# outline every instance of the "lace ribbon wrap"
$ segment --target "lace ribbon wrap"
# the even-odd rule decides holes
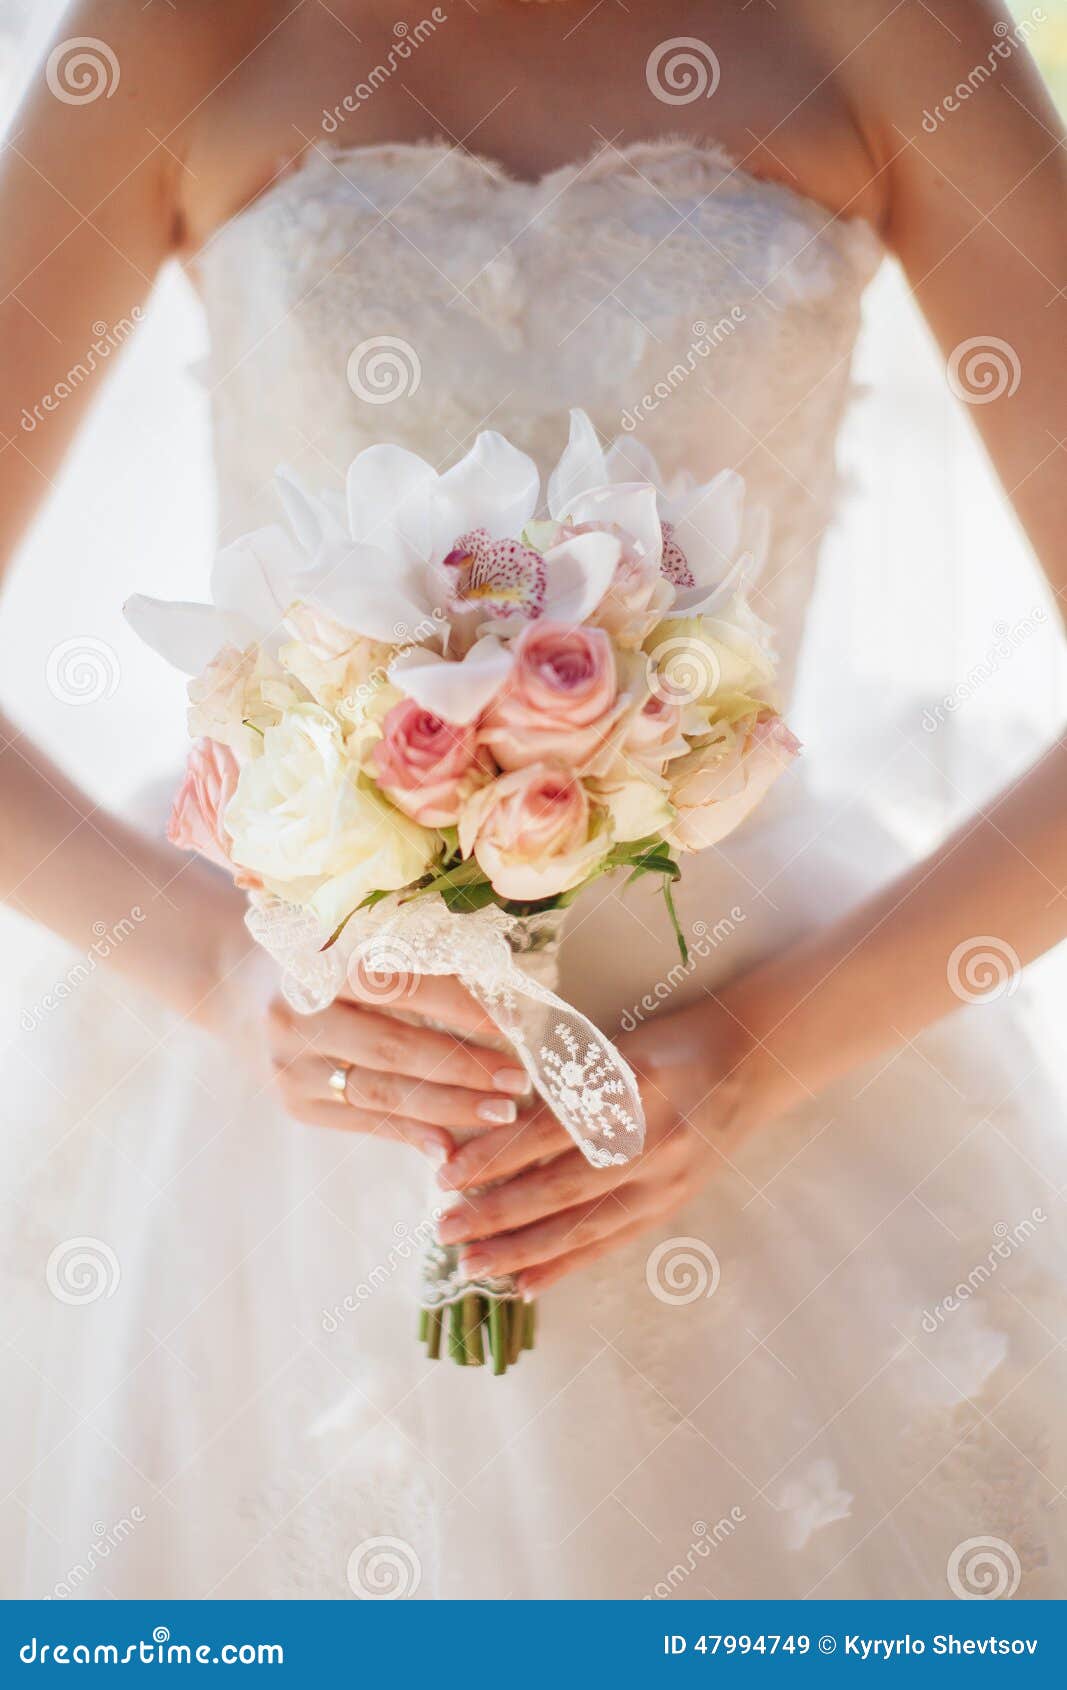
[[[517,917],[493,905],[472,913],[453,914],[437,894],[400,901],[394,896],[353,915],[334,944],[323,950],[326,936],[309,910],[254,893],[245,921],[255,940],[282,965],[282,992],[295,1011],[309,1015],[329,1006],[343,985],[349,970],[361,969],[364,977],[384,982],[380,1003],[403,1010],[404,985],[419,975],[454,975],[480,1003],[515,1051],[537,1091],[590,1163],[597,1166],[627,1163],[642,1150],[645,1119],[635,1075],[614,1045],[580,1012],[557,994],[537,966],[539,953],[553,964],[562,913]]]

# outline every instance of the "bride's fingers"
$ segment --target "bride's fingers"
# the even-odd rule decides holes
[[[351,968],[342,998],[378,1009],[387,1007],[427,1016],[458,1032],[499,1037],[499,1027],[455,977],[394,974],[383,974],[362,965]]]
[[[352,1106],[382,1115],[396,1114],[431,1125],[469,1130],[510,1124],[516,1118],[516,1105],[513,1100],[398,1074],[384,1073],[354,1066],[346,1070],[345,1097]]]
[[[528,1113],[522,1112],[514,1127],[477,1138],[462,1146],[442,1169],[438,1177],[441,1185],[447,1189],[461,1190],[510,1177],[570,1148],[573,1142],[551,1110],[543,1107]]]
[[[346,1004],[335,1004],[316,1017],[307,1041],[329,1058],[380,1073],[395,1074],[491,1094],[504,1094],[500,1101],[527,1093],[529,1086],[527,1075],[513,1055],[458,1041],[451,1033],[408,1025],[394,1017]],[[503,1122],[509,1112],[504,1110],[492,1119]]]
[[[541,1294],[550,1286],[570,1273],[584,1268],[628,1243],[647,1231],[653,1218],[650,1213],[579,1249],[563,1253],[545,1264],[523,1271],[517,1278],[518,1288],[524,1297],[532,1298]]]
[[[278,1084],[288,1115],[303,1124],[354,1133],[407,1143],[435,1162],[447,1156],[453,1147],[453,1141],[447,1132],[405,1117],[364,1110],[340,1102],[332,1096],[320,1095],[314,1088],[315,1080],[298,1066],[287,1075],[279,1076]]]
[[[632,1183],[627,1186],[602,1193],[595,1201],[587,1202],[507,1234],[473,1244],[461,1254],[462,1267],[470,1276],[501,1275],[540,1267],[558,1258],[612,1240],[620,1231],[662,1211],[662,1195],[655,1187]]]
[[[545,1165],[515,1177],[466,1199],[443,1219],[438,1232],[442,1243],[453,1244],[490,1238],[584,1203],[595,1201],[632,1178],[632,1170],[624,1166],[594,1169],[577,1150],[572,1149]]]

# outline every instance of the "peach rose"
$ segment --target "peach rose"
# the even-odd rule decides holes
[[[258,877],[236,869],[231,856],[231,841],[223,826],[223,815],[237,787],[239,768],[236,757],[228,746],[203,737],[191,747],[183,780],[175,797],[167,830],[167,840],[180,849],[196,852],[211,862],[235,875],[239,885],[247,887],[259,884]]]
[[[671,800],[678,812],[667,834],[669,841],[682,850],[696,851],[717,843],[735,830],[761,800],[800,749],[800,744],[779,716],[760,716],[729,750],[715,745],[689,754],[671,765]]]
[[[429,828],[454,825],[463,802],[489,777],[491,766],[487,753],[479,746],[476,725],[456,726],[445,722],[409,698],[392,706],[383,721],[383,737],[373,746],[369,760],[381,788],[396,806],[414,820]]]
[[[535,620],[527,625],[512,647],[516,663],[507,684],[490,704],[483,719],[481,737],[503,769],[516,769],[548,759],[561,758],[573,769],[582,770],[601,749],[617,717],[618,687],[614,652],[609,636],[601,629]]]
[[[591,808],[583,784],[562,764],[545,762],[503,774],[473,795],[462,811],[458,828],[463,856],[474,855],[500,897],[525,903],[549,898],[579,885],[603,856],[610,841],[604,836],[590,838]]]
[[[686,753],[689,748],[682,731],[683,706],[652,693],[628,720],[621,744],[622,756],[628,761],[659,772],[667,759]]]

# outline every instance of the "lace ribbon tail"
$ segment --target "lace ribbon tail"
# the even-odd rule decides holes
[[[644,1112],[636,1076],[617,1048],[586,1016],[544,986],[511,967],[508,980],[509,1012],[502,1013],[498,990],[488,991],[479,979],[466,977],[463,982],[512,1043],[536,1090],[590,1163],[600,1167],[628,1162],[642,1152],[645,1134]]]

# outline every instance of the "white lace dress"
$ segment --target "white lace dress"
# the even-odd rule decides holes
[[[414,1335],[414,1246],[429,1187],[423,1163],[397,1146],[300,1128],[211,1043],[102,980],[36,1033],[31,1062],[42,1076],[5,1141],[9,1267],[0,1561],[4,1595],[346,1597],[391,1584],[425,1597],[933,1597],[977,1589],[1036,1598],[1067,1595],[1064,1191],[1067,1162],[1060,1109],[1009,999],[973,1005],[874,1069],[852,1076],[746,1146],[734,1168],[664,1229],[543,1299],[540,1347],[504,1379],[425,1361]],[[223,529],[227,537],[273,515],[270,478],[280,460],[330,484],[362,446],[393,439],[443,465],[491,425],[550,467],[563,443],[568,406],[585,406],[602,434],[645,442],[667,470],[738,467],[774,525],[761,608],[777,629],[789,687],[835,489],[834,453],[863,291],[880,258],[872,232],[740,171],[719,153],[670,144],[609,151],[530,186],[444,145],[318,152],[219,233],[198,265],[209,320]],[[800,767],[740,838],[689,862],[679,905],[696,964],[684,974],[653,896],[606,887],[579,908],[564,948],[564,990],[610,1033],[683,1002],[863,897],[899,866],[896,852],[860,803],[834,814],[814,800]],[[45,1266],[60,1243],[87,1237],[98,1295],[50,1293]],[[678,1251],[695,1259],[695,1279],[673,1272]]]

